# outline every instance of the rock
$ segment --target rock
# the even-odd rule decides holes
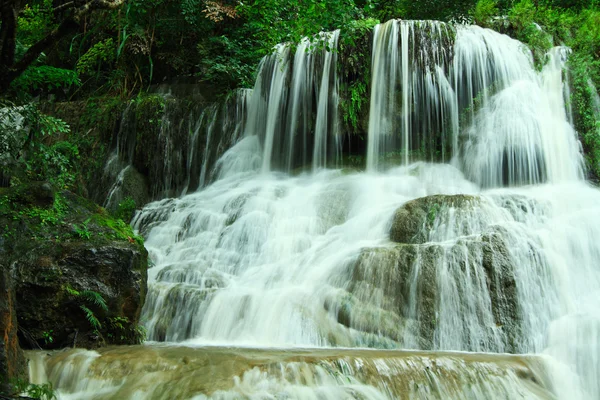
[[[107,210],[114,214],[118,212],[120,203],[130,197],[139,208],[150,201],[147,179],[141,174],[133,166],[129,165],[119,171],[116,176],[108,176],[104,177],[104,181],[112,181],[113,184],[109,191],[109,195],[104,204]]]
[[[433,226],[437,218],[444,213],[450,208],[454,208],[459,210],[468,211],[481,203],[481,198],[469,195],[434,195],[416,199],[408,202],[398,209],[394,215],[390,232],[390,239],[395,242],[413,244],[419,244],[427,242],[429,238],[429,231]]]
[[[363,249],[352,270],[350,281],[346,288],[348,300],[339,307],[338,320],[341,324],[365,333],[376,333],[397,343],[397,347],[433,350],[451,348],[455,350],[476,351],[520,352],[522,323],[515,276],[515,262],[509,251],[509,233],[495,225],[483,233],[461,237],[445,243],[395,244],[382,247]],[[404,236],[410,239],[423,239],[418,233]],[[418,213],[423,213],[422,208],[417,208]]]
[[[14,269],[16,296],[16,312],[22,346],[52,348],[75,346],[93,348],[107,343],[130,344],[139,342],[141,332],[138,328],[138,321],[145,298],[147,281],[147,253],[140,240],[123,221],[113,219],[100,207],[69,192],[55,192],[51,186],[38,183],[0,191],[0,225],[6,227],[0,246],[2,256],[0,266]]]

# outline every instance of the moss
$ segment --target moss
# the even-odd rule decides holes
[[[339,89],[341,117],[344,123],[343,129],[350,134],[357,135],[365,139],[368,126],[368,108],[370,93],[369,85],[371,80],[371,44],[373,27],[380,22],[374,19],[364,19],[350,22],[340,33],[339,46],[338,76],[340,77],[340,85]]]
[[[428,233],[435,221],[443,211],[450,207],[465,209],[472,206],[480,201],[478,197],[467,195],[434,195],[413,200],[406,203],[395,212],[390,230],[390,240],[400,243],[416,244],[425,243],[428,239]]]
[[[147,255],[142,239],[134,234],[130,226],[121,220],[113,218],[102,208],[86,199],[66,191],[59,192],[46,183],[34,183],[0,190],[0,226],[6,227],[0,239],[0,267],[12,266],[17,282],[17,314],[22,332],[21,344],[27,347],[42,345],[49,347],[70,346],[74,343],[86,347],[96,347],[105,343],[138,343],[144,334],[136,327],[145,296],[146,286]],[[98,292],[106,301],[108,309],[102,310],[83,304],[72,296],[67,288],[80,292]],[[90,309],[98,326],[93,326],[86,314]],[[45,342],[44,334],[53,331],[54,341]]]
[[[143,239],[139,236],[134,234],[130,226],[120,219],[113,218],[103,208],[84,198],[67,191],[56,192],[54,188],[46,183],[33,183],[12,188],[3,188],[0,194],[0,225],[5,228],[3,236],[6,241],[5,245],[11,248],[26,252],[28,247],[40,245],[40,241],[48,240],[52,243],[75,241],[83,239],[101,243],[112,240],[121,240],[143,246]],[[23,237],[35,239],[37,242],[22,241]]]
[[[598,182],[600,175],[600,125],[599,116],[594,105],[594,96],[597,95],[594,89],[592,75],[595,70],[600,70],[600,62],[592,60],[590,57],[583,56],[579,54],[573,54],[569,60],[569,64],[572,75],[572,93],[571,102],[574,113],[574,121],[575,127],[580,137],[585,155],[585,159],[590,177],[593,181]]]
[[[121,219],[116,219],[109,215],[106,211],[102,210],[102,212],[92,215],[89,220],[98,226],[107,228],[110,230],[108,236],[114,239],[126,240],[130,242],[134,241],[143,247],[143,238],[135,234],[130,226]]]

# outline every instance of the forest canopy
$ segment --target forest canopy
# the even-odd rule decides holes
[[[69,99],[90,95],[117,94],[127,97],[146,89],[152,84],[183,77],[217,86],[221,90],[251,86],[258,61],[279,42],[299,42],[301,37],[314,35],[321,31],[343,28],[354,21],[371,20],[385,21],[391,18],[422,19],[475,23],[502,30],[542,51],[551,44],[567,44],[592,66],[592,80],[596,82],[600,14],[594,1],[568,0],[524,0],[520,1],[468,0],[383,1],[365,0],[252,0],[248,1],[226,0],[0,0],[0,89],[4,95],[20,98],[49,94]],[[510,24],[498,24],[499,19]]]

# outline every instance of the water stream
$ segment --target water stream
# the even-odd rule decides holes
[[[143,314],[149,342],[143,346],[90,352],[78,350],[47,356],[33,352],[30,367],[33,380],[54,382],[61,398],[330,399],[484,399],[600,399],[600,192],[584,181],[582,156],[564,99],[568,92],[562,79],[567,49],[554,48],[545,67],[538,73],[529,54],[518,41],[482,28],[418,21],[390,21],[374,29],[367,171],[325,168],[338,153],[336,48],[339,32],[324,35],[325,49],[303,40],[293,56],[286,44],[262,61],[253,93],[247,94],[248,110],[243,137],[216,162],[212,175],[216,181],[193,193],[150,203],[134,217],[133,226],[143,234],[154,265],[149,271],[149,290]],[[383,161],[391,151],[402,155],[394,167]],[[303,174],[289,174],[300,162],[311,167]]]

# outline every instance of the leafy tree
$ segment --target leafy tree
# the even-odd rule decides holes
[[[36,3],[35,0],[29,0],[24,4],[18,0],[0,0],[0,94],[4,93],[13,81],[17,78],[45,52],[63,38],[74,35],[82,19],[93,11],[103,9],[114,9],[119,8],[125,0],[64,0],[52,8],[49,2]],[[24,28],[30,32],[31,43],[26,43],[23,45],[29,45],[20,57],[17,57],[17,33],[20,21],[24,23]],[[36,13],[41,14],[44,19],[33,19],[36,23],[26,17]],[[23,19],[18,18],[23,13]]]

